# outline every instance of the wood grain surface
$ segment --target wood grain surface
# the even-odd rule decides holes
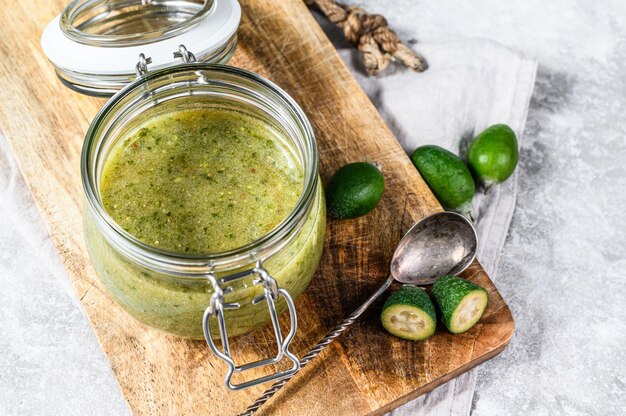
[[[33,2],[2,1],[0,20],[3,35],[0,40],[0,133],[8,140],[79,297],[132,411],[138,415],[171,414],[232,415],[244,409],[264,388],[260,387],[234,393],[223,387],[224,364],[213,357],[204,343],[179,339],[149,328],[132,319],[109,298],[95,275],[86,252],[82,234],[81,213],[83,198],[79,168],[80,148],[89,123],[105,101],[75,93],[62,85],[40,48],[39,39],[44,26],[65,7],[63,1],[38,0]],[[381,118],[348,71],[301,0],[244,0],[238,48],[231,64],[255,71],[279,84],[300,103],[313,124],[320,150],[321,172],[324,182],[339,166],[352,161],[374,160],[382,162],[387,188],[380,205],[372,213],[354,221],[329,221],[322,263],[310,287],[296,302],[299,313],[299,330],[292,348],[300,356],[372,293],[387,278],[389,260],[402,234],[413,222],[441,208]],[[480,323],[463,335],[452,335],[440,329],[426,342],[411,343],[389,336],[379,324],[380,303],[374,306],[361,320],[269,402],[261,414],[282,415],[380,415],[426,392],[499,353],[511,338],[515,327],[508,307],[477,261],[463,275],[489,290],[490,303]],[[235,358],[248,361],[256,359],[271,346],[271,331],[265,329],[237,339]]]

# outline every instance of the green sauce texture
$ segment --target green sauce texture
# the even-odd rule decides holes
[[[146,244],[167,251],[190,255],[201,255],[234,249],[255,241],[274,228],[293,211],[302,192],[304,181],[302,167],[283,140],[284,135],[262,120],[246,113],[224,108],[200,107],[154,115],[121,138],[121,143],[112,149],[103,168],[100,184],[100,195],[105,211],[125,230]],[[181,336],[197,339],[203,339],[202,316],[210,301],[212,288],[206,279],[181,279],[145,267],[129,259],[117,250],[102,233],[91,207],[84,209],[85,236],[91,259],[101,280],[114,299],[130,314],[147,325]],[[296,298],[308,286],[321,257],[325,224],[325,206],[322,189],[318,184],[311,208],[301,228],[281,250],[264,261],[264,266],[280,285]],[[234,291],[226,295],[225,301],[239,303],[241,308],[225,311],[229,336],[244,334],[269,322],[266,302],[252,305],[252,300],[263,292],[261,285],[253,285],[251,279],[237,283]],[[251,264],[241,264],[237,270],[218,273],[218,277],[255,266],[251,259]],[[287,307],[282,297],[276,305],[280,313]]]
[[[104,208],[119,225],[135,237],[149,245],[184,254],[204,254],[221,252],[241,247],[258,239],[276,227],[293,210],[302,191],[303,177],[300,166],[294,163],[294,157],[275,131],[266,124],[247,114],[225,109],[207,108],[181,111],[160,116],[145,124],[110,155],[105,167],[101,181],[101,195]]]

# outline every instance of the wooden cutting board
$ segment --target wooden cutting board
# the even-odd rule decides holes
[[[44,26],[66,6],[62,1],[17,2],[2,0],[0,52],[0,133],[7,138],[83,306],[129,404],[134,414],[210,414],[231,415],[243,410],[264,389],[260,387],[237,393],[227,390],[222,383],[225,366],[211,355],[204,343],[179,339],[150,329],[131,318],[108,297],[94,273],[83,243],[81,212],[83,197],[79,171],[80,148],[88,125],[104,101],[75,93],[62,85],[40,49],[39,38]],[[372,293],[387,276],[390,257],[403,232],[417,220],[441,208],[364,93],[357,84],[301,0],[244,0],[239,46],[231,64],[258,72],[281,86],[301,104],[313,124],[320,150],[321,174],[325,182],[334,170],[348,162],[368,160],[382,162],[387,187],[381,203],[371,214],[356,220],[328,222],[324,258],[310,287],[296,302],[299,314],[299,330],[292,348],[300,356]],[[267,404],[262,413],[276,415],[380,415],[430,390],[501,352],[509,341],[515,329],[510,310],[477,261],[463,275],[488,289],[490,302],[483,319],[470,332],[454,336],[441,329],[429,341],[412,343],[389,336],[379,324],[380,302],[356,324]],[[235,340],[238,360],[256,360],[271,344],[271,331],[263,330]]]

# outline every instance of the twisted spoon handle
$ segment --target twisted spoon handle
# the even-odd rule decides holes
[[[367,309],[380,295],[386,291],[394,280],[391,275],[377,290],[374,294],[373,294],[357,309],[332,330],[308,352],[300,360],[300,367],[303,368],[326,348],[332,341],[338,337],[364,313]],[[260,396],[242,413],[238,416],[251,416],[267,401],[287,383],[297,372],[285,378],[276,382]]]

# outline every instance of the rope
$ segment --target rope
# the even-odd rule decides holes
[[[371,75],[375,75],[388,67],[391,62],[400,62],[409,68],[419,72],[425,71],[428,67],[426,60],[419,54],[402,43],[396,33],[388,27],[386,19],[381,15],[367,13],[358,6],[341,4],[333,0],[304,0],[307,5],[318,9],[333,23],[342,28],[345,36],[348,41],[356,46],[361,54],[363,63],[367,72]]]

